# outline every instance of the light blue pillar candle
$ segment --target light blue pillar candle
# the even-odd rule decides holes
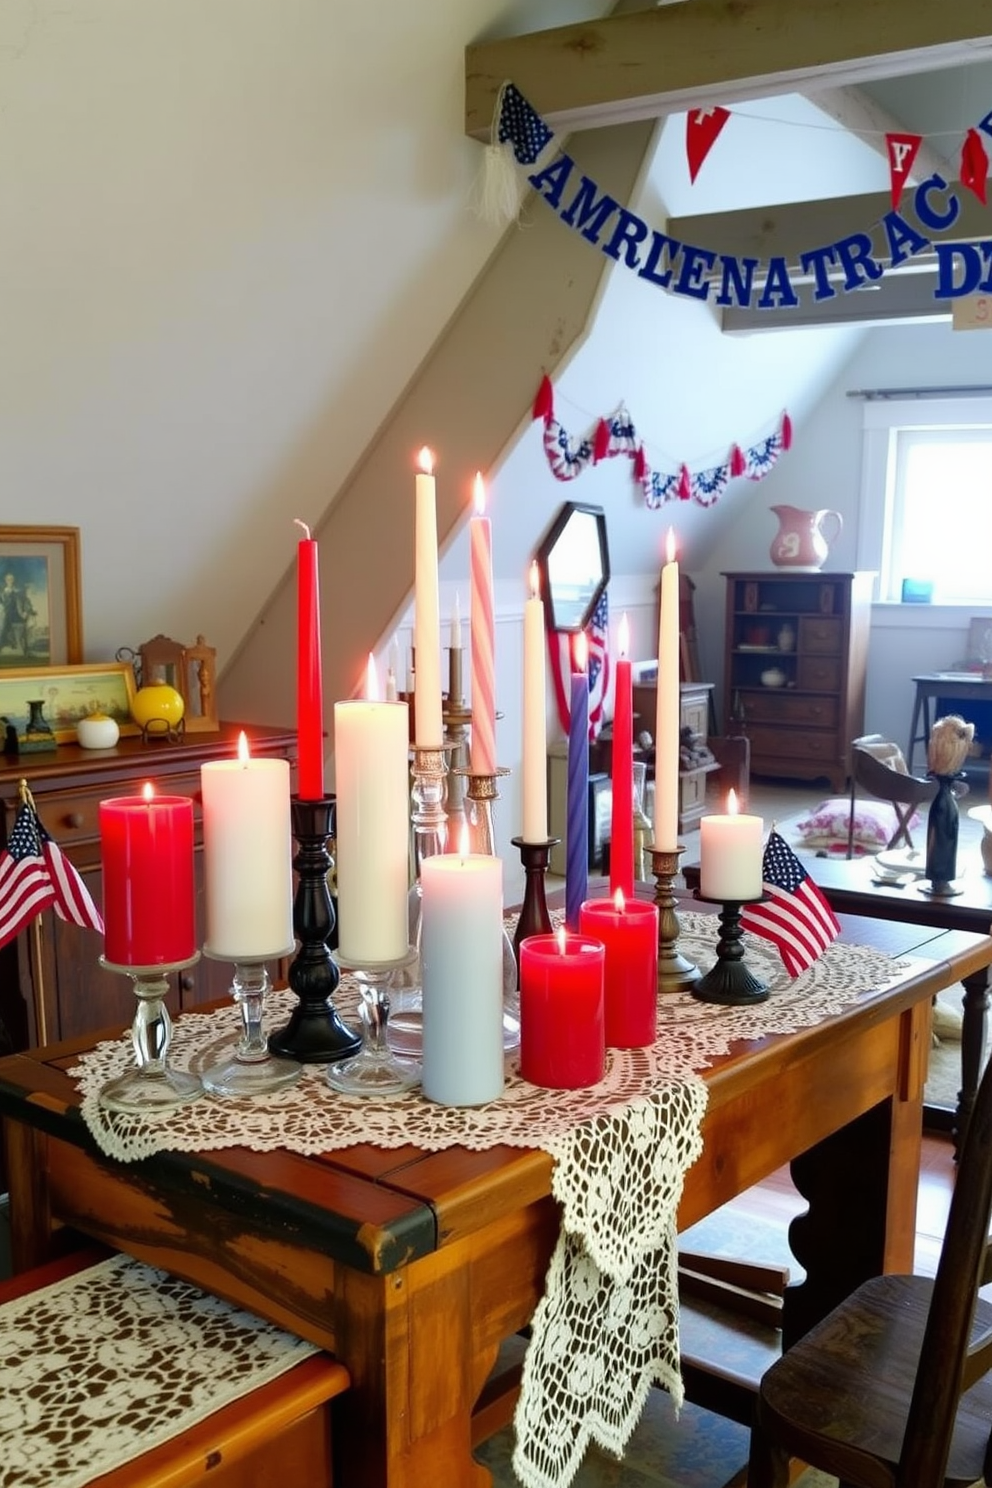
[[[588,678],[586,670],[587,650],[584,633],[576,637],[575,656],[571,678],[566,803],[566,922],[569,929],[578,931],[581,904],[587,896],[588,874],[589,704]]]
[[[502,861],[482,854],[449,854],[426,858],[421,865],[421,955],[423,996],[422,1089],[425,1097],[447,1106],[474,1106],[493,1101],[501,1095],[504,1082],[502,981],[503,949]]]

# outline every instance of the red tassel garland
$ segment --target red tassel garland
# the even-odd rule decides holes
[[[787,412],[783,414],[781,426],[781,438],[783,450],[787,451],[791,448],[792,442],[792,423],[790,417]]]
[[[640,482],[644,480],[647,470],[647,462],[644,450],[643,445],[639,444],[635,452],[634,457],[633,473],[635,481]]]
[[[542,379],[533,407],[533,419],[541,418],[546,425],[553,417],[554,412],[553,401],[553,390],[550,378],[545,374]]]
[[[739,446],[735,443],[732,448],[730,455],[730,473],[731,477],[738,477],[743,476],[747,468],[745,458]]]
[[[970,128],[966,135],[961,154],[960,177],[961,184],[974,193],[982,205],[986,205],[986,181],[988,169],[988,157],[977,130]]]
[[[610,425],[606,419],[601,419],[597,426],[594,439],[593,456],[594,463],[598,463],[608,455],[611,436]]]
[[[687,501],[691,499],[691,477],[687,466],[683,463],[681,467],[678,489],[678,496],[680,501]]]

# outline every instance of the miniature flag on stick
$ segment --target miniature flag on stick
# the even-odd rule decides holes
[[[43,827],[26,781],[21,780],[19,790],[21,803],[5,851],[0,859],[0,948],[15,937],[36,916],[51,906],[62,919],[102,933],[104,928],[102,918],[78,873]]]
[[[778,949],[786,969],[793,978],[812,965],[840,933],[840,925],[822,892],[805,870],[782,836],[773,827],[765,849],[762,867],[763,887],[766,897],[762,901],[746,905],[741,918],[743,928],[772,941]]]

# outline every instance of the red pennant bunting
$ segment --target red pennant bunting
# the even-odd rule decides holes
[[[553,416],[553,390],[550,378],[545,374],[542,379],[534,404],[532,417],[536,420],[540,417],[546,424]]]
[[[678,488],[678,496],[680,501],[687,501],[691,499],[691,477],[687,466],[683,463],[681,467]]]
[[[787,412],[783,414],[781,426],[781,438],[783,450],[787,451],[791,448],[792,440],[792,422]]]
[[[610,425],[606,419],[600,419],[595,432],[593,452],[593,459],[596,464],[608,455],[611,434]]]
[[[960,183],[974,193],[982,205],[986,205],[986,180],[988,168],[988,157],[977,130],[970,128],[967,133],[962,149],[960,171]]]
[[[635,452],[634,457],[633,475],[635,480],[639,482],[644,480],[647,470],[647,461],[643,446],[639,444]]]
[[[729,111],[719,106],[706,109],[689,110],[686,117],[686,149],[691,183],[695,181],[698,173],[729,117]]]
[[[738,444],[734,444],[731,451],[730,458],[730,473],[731,477],[740,477],[746,472],[746,460]]]
[[[909,177],[923,137],[917,134],[899,133],[886,133],[885,138],[890,174],[892,208],[897,211],[903,189]]]

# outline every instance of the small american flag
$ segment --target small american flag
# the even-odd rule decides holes
[[[20,806],[6,848],[0,859],[0,948],[11,940],[36,916],[51,906],[62,919],[102,933],[104,928],[102,918],[79,875],[41,824],[30,791],[22,780]]]
[[[589,737],[592,742],[598,737],[604,723],[604,707],[610,679],[610,664],[608,644],[609,623],[607,595],[605,589],[591,617],[586,633],[588,644],[589,715]],[[570,695],[570,675],[573,669],[572,648],[573,633],[548,629],[550,667],[560,723],[566,735],[569,729]]]
[[[516,160],[521,166],[533,164],[554,136],[552,131],[517,88],[509,82],[502,91],[497,136],[500,143],[508,143],[512,146]]]
[[[762,868],[763,886],[767,899],[745,906],[741,919],[744,928],[775,943],[790,976],[795,977],[812,965],[840,933],[840,925],[822,892],[805,870],[797,857],[779,833],[772,829],[765,849]]]

